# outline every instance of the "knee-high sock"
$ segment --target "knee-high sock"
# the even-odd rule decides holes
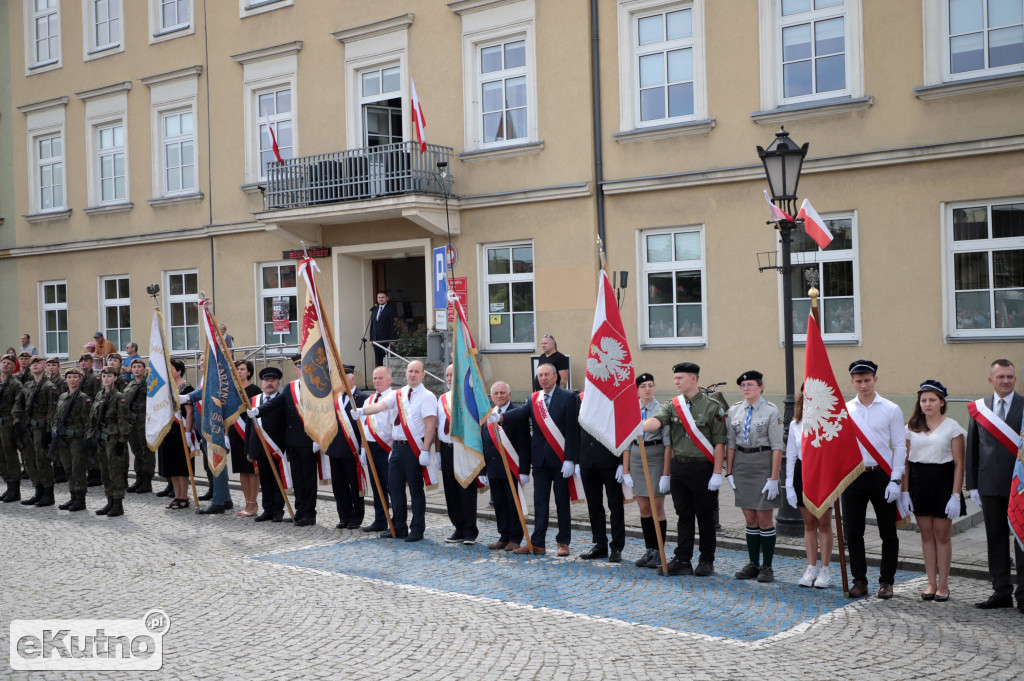
[[[774,526],[770,528],[760,530],[760,536],[761,550],[763,554],[763,565],[771,568],[776,540],[776,530]]]
[[[667,519],[658,521],[660,527],[662,539],[663,543],[667,543]],[[655,535],[654,539],[653,548],[657,549],[657,538]]]
[[[761,531],[758,527],[746,527],[746,541],[748,550],[749,562],[755,565],[760,565]]]
[[[657,540],[655,535],[654,522],[653,517],[641,517],[640,521],[645,543],[645,547],[648,549],[657,549]]]

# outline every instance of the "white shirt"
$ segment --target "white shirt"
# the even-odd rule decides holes
[[[393,434],[392,425],[394,420],[398,414],[396,405],[392,405],[389,409],[373,415],[364,416],[362,420],[364,429],[371,440],[375,442],[369,432],[368,419],[374,419],[373,424],[376,431],[388,446],[393,445]],[[381,395],[380,401],[384,401],[389,396],[393,394],[394,390],[389,386]],[[377,392],[367,398],[366,404],[373,404],[377,402]]]
[[[871,404],[866,406],[856,397],[845,404],[850,415],[879,453],[892,467],[891,480],[902,479],[906,460],[906,446],[903,414],[896,404],[876,394]],[[880,465],[863,446],[858,443],[865,467]]]
[[[437,434],[440,441],[447,444],[452,444],[451,434],[445,434],[445,426],[448,422],[447,414],[440,398],[437,399]],[[452,407],[453,391],[448,391],[445,395],[450,409]]]
[[[786,448],[786,481],[787,487],[793,487],[796,462],[802,459],[802,421],[793,420],[790,424]]]
[[[417,440],[417,444],[422,447],[426,432],[424,419],[430,417],[437,417],[437,397],[421,384],[410,392],[408,385],[400,390],[405,394],[409,420],[408,426]],[[381,400],[394,414],[392,422],[392,436],[394,440],[408,440],[400,422],[397,404],[398,391],[394,391]]]
[[[908,460],[917,463],[941,464],[953,461],[952,447],[951,443],[955,438],[966,435],[966,431],[954,420],[947,417],[935,429],[928,433],[906,430],[906,436],[910,443]]]

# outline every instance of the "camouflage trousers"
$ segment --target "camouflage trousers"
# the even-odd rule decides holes
[[[20,483],[21,473],[21,464],[18,456],[18,452],[13,440],[13,428],[5,427],[0,427],[0,474],[2,474],[3,481],[8,484]]]
[[[73,438],[58,438],[55,448],[67,475],[69,493],[87,493],[87,471],[89,467],[83,439],[75,437]],[[50,487],[52,486],[52,470]]]
[[[127,437],[127,441],[134,459],[134,470],[137,476],[141,475],[145,475],[152,478],[155,473],[156,459],[155,453],[148,446],[145,439],[144,429],[137,429],[133,427]]]
[[[32,428],[25,435],[25,447],[22,451],[22,457],[25,468],[33,485],[51,489],[54,485],[54,472],[53,465],[47,457],[48,448],[44,444],[45,430],[37,428]]]
[[[123,499],[125,495],[125,478],[128,468],[128,450],[125,442],[112,438],[102,443],[103,447],[98,456],[102,483],[104,487],[106,496],[115,499]]]

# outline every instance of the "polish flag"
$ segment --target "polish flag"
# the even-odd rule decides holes
[[[793,218],[779,207],[772,203],[767,190],[764,190],[764,198],[770,210],[773,220],[784,220],[793,221]]]
[[[425,121],[422,108],[418,97],[413,79],[410,79],[411,91],[411,97],[412,119],[421,154],[426,152],[427,148],[427,144],[425,138]]]
[[[803,219],[804,230],[809,237],[823,250],[832,242],[833,236],[829,229],[824,225],[824,222],[813,208],[806,198],[803,202],[797,215],[797,220]]]
[[[273,128],[268,121],[267,125],[272,141],[272,150],[278,162],[283,164],[284,162],[280,154],[279,147]]]

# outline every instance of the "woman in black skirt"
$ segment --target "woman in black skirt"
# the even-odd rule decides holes
[[[914,412],[906,427],[908,459],[908,468],[904,476],[902,501],[907,510],[914,513],[920,532],[928,585],[922,596],[923,600],[944,602],[949,599],[948,579],[952,556],[951,537],[952,520],[964,514],[961,493],[964,474],[965,430],[955,421],[945,416],[947,391],[940,381],[929,379],[920,384]]]
[[[239,474],[241,487],[246,501],[245,508],[236,515],[243,517],[249,517],[254,515],[258,512],[257,499],[259,488],[259,478],[252,463],[247,459],[244,436],[239,433],[237,427],[233,423],[229,430],[229,436],[231,463],[232,470]],[[239,379],[248,399],[246,409],[251,408],[251,401],[253,396],[261,394],[261,390],[250,382],[254,369],[252,362],[245,360],[237,360],[235,365]],[[248,417],[243,413],[237,421],[241,426],[243,433],[247,427]]]
[[[188,490],[189,481],[186,457],[190,455],[186,450],[183,438],[181,422],[174,420],[159,449],[160,469],[163,475],[169,479],[174,488],[174,500],[165,508],[172,509],[181,509],[189,507]],[[185,366],[181,360],[171,359],[171,376],[179,395],[191,393],[193,389],[184,378]],[[186,433],[192,431],[193,419],[193,406],[184,404],[181,408],[181,419]]]

